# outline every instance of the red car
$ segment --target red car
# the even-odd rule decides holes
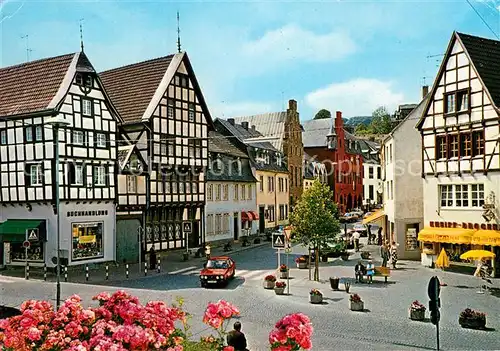
[[[217,257],[212,257],[205,265],[200,274],[200,281],[202,287],[206,287],[209,285],[218,285],[227,284],[230,279],[234,278],[235,274],[236,264],[230,257],[226,256],[221,256]]]

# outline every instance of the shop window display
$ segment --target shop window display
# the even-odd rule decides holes
[[[28,261],[37,261],[44,262],[43,242],[31,242],[30,246],[27,250]],[[10,243],[10,261],[25,261],[26,257],[25,256],[25,249],[22,243]]]
[[[72,260],[78,260],[89,259],[103,257],[103,223],[99,222],[89,222],[87,223],[73,223],[72,228]]]

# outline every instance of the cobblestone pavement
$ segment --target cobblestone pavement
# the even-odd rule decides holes
[[[500,312],[499,295],[495,293],[477,294],[478,280],[468,275],[442,272],[422,267],[418,262],[400,262],[400,268],[392,272],[387,285],[378,277],[373,285],[353,284],[350,292],[360,294],[365,303],[366,312],[353,312],[348,309],[348,294],[343,291],[332,291],[327,281],[330,276],[345,278],[352,277],[353,267],[360,257],[358,253],[352,255],[350,260],[346,262],[337,259],[321,265],[321,282],[308,281],[308,270],[291,269],[290,296],[277,296],[271,291],[262,289],[262,276],[257,273],[257,279],[252,279],[248,272],[273,272],[277,266],[277,255],[268,245],[256,249],[232,254],[238,265],[237,278],[225,289],[200,289],[197,274],[182,274],[188,271],[162,276],[151,276],[124,281],[108,282],[104,285],[63,283],[63,297],[78,292],[83,298],[85,304],[89,304],[92,294],[103,291],[114,291],[118,288],[122,288],[140,297],[142,301],[158,299],[173,301],[177,295],[185,298],[187,310],[192,314],[193,333],[195,338],[209,331],[201,322],[204,309],[209,301],[225,299],[236,304],[242,312],[241,319],[251,350],[267,350],[267,336],[276,321],[286,313],[303,312],[310,316],[315,328],[313,342],[315,350],[410,350],[435,348],[435,327],[429,322],[416,322],[408,320],[408,308],[411,302],[417,299],[428,306],[427,284],[430,277],[436,275],[449,285],[441,289],[441,350],[489,350],[500,349]],[[0,303],[15,306],[28,298],[54,299],[55,287],[52,283],[6,277],[1,277]],[[489,331],[478,331],[462,329],[458,324],[458,313],[467,306],[487,313]],[[321,305],[308,304],[308,292],[313,287],[318,288],[324,293],[325,303]],[[300,247],[295,247],[289,258],[290,266],[296,256],[305,251]],[[378,247],[366,245],[365,249],[373,251],[376,264]],[[280,262],[286,262],[286,255],[281,255]],[[495,280],[494,287],[498,288],[500,284]]]

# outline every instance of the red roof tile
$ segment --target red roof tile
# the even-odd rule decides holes
[[[74,53],[55,57],[43,59],[9,67],[0,68],[0,117],[3,116],[32,113],[45,110],[57,92],[62,83],[75,54]]]
[[[114,105],[125,122],[139,122],[145,112],[169,66],[174,55],[167,56],[142,62],[106,71],[99,74],[104,85],[104,87]]]

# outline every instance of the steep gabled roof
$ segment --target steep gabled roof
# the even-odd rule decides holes
[[[174,54],[101,72],[100,75],[105,87],[125,123],[138,123],[148,120],[163,97],[166,90],[181,63],[183,62],[190,76],[194,89],[199,92],[198,99],[208,124],[213,130],[213,122],[199,85],[186,52]]]
[[[218,132],[214,131],[210,131],[209,134],[208,148],[209,152],[224,154],[231,155],[235,157],[248,158],[247,154],[243,152],[231,142],[230,137],[227,137]]]
[[[323,147],[327,146],[327,135],[329,134],[332,127],[333,120],[330,118],[326,118],[324,119],[314,119],[307,121],[303,123],[304,131],[302,136],[303,142],[304,147]]]
[[[251,129],[252,128],[246,129],[240,124],[235,123],[234,125],[227,120],[221,119],[217,119],[217,122],[221,124],[224,127],[233,135],[245,144],[253,147],[275,151],[278,151],[271,142],[267,141],[263,141],[264,137],[259,131]]]
[[[263,135],[265,140],[270,142],[276,149],[282,151],[284,134],[285,132],[285,124],[287,116],[287,111],[281,112],[276,112],[254,115],[250,116],[236,117],[234,118],[236,123],[240,124],[243,122],[248,122],[249,126],[255,126],[258,131]]]
[[[446,66],[447,61],[454,44],[457,40],[461,43],[470,62],[477,72],[479,80],[481,81],[487,93],[491,98],[493,104],[500,109],[500,41],[488,39],[461,33],[454,31],[447,48],[442,62],[432,88],[430,92],[430,96],[434,96],[440,80]],[[420,129],[424,121],[432,99],[428,98],[419,121],[416,126],[417,129]]]
[[[30,114],[38,112],[49,111],[55,108],[58,102],[63,98],[67,91],[64,91],[64,95],[60,96],[59,92],[64,90],[63,85],[65,78],[69,75],[70,67],[75,68],[78,59],[79,53],[73,53],[65,55],[43,59],[4,68],[0,68],[0,117]],[[52,101],[58,98],[59,97],[58,101]],[[73,75],[69,78],[72,79]]]

